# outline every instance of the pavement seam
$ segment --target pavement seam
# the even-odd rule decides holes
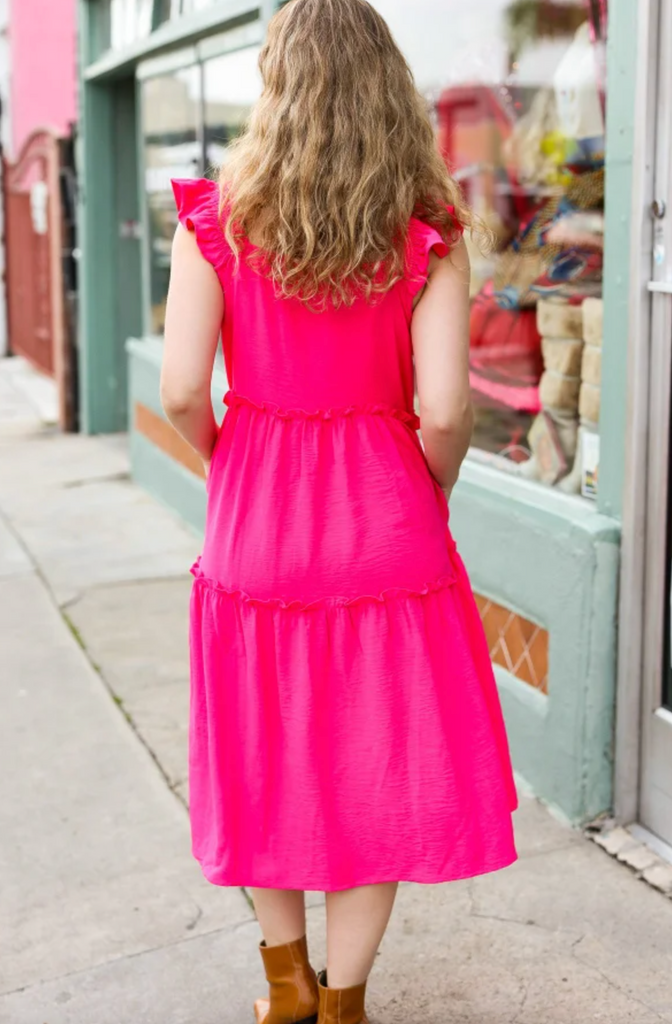
[[[579,845],[576,838],[564,841],[556,846],[548,847],[543,849],[530,851],[526,853],[518,854],[518,862],[525,862],[533,859],[551,855],[560,852],[573,849]],[[580,839],[581,833],[577,830],[575,834]]]
[[[0,518],[29,560],[33,570],[43,586],[52,604],[64,625],[68,630],[106,690],[141,744],[149,754],[170,790],[183,808],[187,809],[186,803],[175,790],[179,782],[173,783],[154,752],[140,733],[132,717],[123,704],[123,700],[114,690],[105,678],[100,668],[91,657],[82,634],[68,615],[66,609],[86,595],[81,593],[75,598],[61,606],[47,578],[18,531],[0,506]]]
[[[651,1006],[635,995],[623,988],[614,981],[600,968],[578,955],[576,948],[586,937],[584,934],[580,939],[575,942],[570,949],[570,956],[589,970],[595,971],[609,986],[619,993],[656,1016],[659,1021],[670,1022],[672,1019],[669,1015],[663,1015],[655,1008]]]
[[[482,912],[477,909],[476,896],[474,889],[475,879],[470,879],[466,889],[469,902],[467,917],[478,920],[484,920],[515,925],[527,928],[536,928],[543,932],[571,935],[571,931],[567,929],[547,926],[533,919],[523,919]],[[579,939],[573,941],[572,946],[586,936],[581,935]]]
[[[4,510],[0,506],[0,519],[28,559],[31,569],[26,571],[26,575],[31,571],[35,574],[44,588],[50,601],[91,667],[139,742],[151,758],[168,788],[183,810],[188,814],[188,804],[177,790],[183,780],[172,780],[154,751],[145,739],[125,705],[123,699],[114,689],[105,677],[101,668],[92,658],[82,634],[66,611],[83,599],[90,591],[115,587],[160,582],[162,583],[186,579],[184,575],[173,575],[159,578],[155,577],[139,580],[114,581],[108,584],[103,583],[88,588],[61,605],[58,601],[48,579],[19,532]],[[240,887],[240,891],[247,905],[254,911],[252,898],[244,887]],[[197,918],[191,927],[196,927]]]
[[[117,957],[113,957],[87,967],[42,979],[36,982],[13,989],[0,991],[0,999],[80,976],[133,959],[167,950],[202,938],[206,938],[219,934],[233,934],[252,924],[257,924],[256,918],[250,917],[231,926],[219,927],[185,936],[168,943],[162,944]]]
[[[10,518],[0,505],[0,519],[19,547],[28,559],[33,572],[34,572],[44,587],[48,595],[51,602],[60,614],[60,608],[56,599],[53,591],[39,563],[37,562],[28,546]]]
[[[515,1019],[512,1024],[519,1024],[519,1020],[520,1016],[523,1012],[528,999],[530,990],[532,983],[531,981],[526,981],[522,979],[518,979],[523,991],[522,992],[522,996],[520,1004],[515,1012]]]
[[[131,480],[131,476],[130,471],[119,471],[121,472],[107,474],[97,477],[80,478],[64,482],[59,485],[59,489],[72,489],[105,483],[125,482]]]
[[[148,585],[158,583],[164,584],[175,582],[186,582],[189,578],[189,572],[175,574],[138,578],[129,578],[121,580],[112,580],[108,582],[93,583],[66,600],[59,606],[62,611],[69,609],[81,601],[90,593],[103,590],[110,590],[130,586]]]

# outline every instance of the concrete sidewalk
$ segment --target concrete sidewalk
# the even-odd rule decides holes
[[[235,1024],[252,1021],[251,1001],[265,989],[255,946],[259,933],[245,893],[208,887],[190,856],[186,795],[187,661],[186,622],[190,564],[199,549],[198,537],[130,482],[124,440],[60,436],[42,424],[39,412],[0,361],[0,648],[3,657],[0,696],[0,1023],[11,1024]],[[557,822],[535,801],[524,796],[516,820],[520,862],[496,875],[441,887],[404,886],[371,983],[371,1024],[571,1024],[589,1021],[643,1024],[672,1020],[672,901],[649,888],[578,833]],[[311,896],[309,918],[316,963],[324,959],[322,899]]]

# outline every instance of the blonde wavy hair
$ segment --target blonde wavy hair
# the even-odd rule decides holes
[[[358,296],[374,297],[386,293],[407,270],[409,220],[413,215],[436,227],[450,245],[458,238],[457,223],[470,228],[472,215],[438,151],[427,105],[417,89],[410,69],[384,20],[366,0],[291,0],[273,18],[259,59],[264,91],[220,174],[222,215],[226,237],[238,260],[245,241],[253,231],[264,241],[245,257],[272,277],[280,293],[316,307],[351,305]]]

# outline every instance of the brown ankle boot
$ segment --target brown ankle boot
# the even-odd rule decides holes
[[[316,975],[309,963],[306,936],[301,939],[281,946],[267,947],[263,941],[260,948],[266,975],[270,988],[270,1000],[258,1000],[254,1007],[257,1024],[317,1024],[318,996]]]
[[[340,990],[327,988],[327,972],[322,972],[318,978],[319,1002],[319,1011],[318,1024],[368,1024],[368,1019],[365,1012],[365,999],[366,983],[353,987]]]

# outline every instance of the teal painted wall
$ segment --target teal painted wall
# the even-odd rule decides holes
[[[501,670],[498,674],[515,767],[535,791],[572,821],[583,821],[611,807],[618,581],[620,536],[619,524],[584,502],[506,477],[495,469],[466,463],[451,504],[452,529],[476,590],[549,630],[549,691],[548,698]]]
[[[133,432],[131,436],[130,451],[133,478],[161,503],[176,512],[199,534],[203,533],[205,526],[205,489],[202,481],[157,448],[139,433]]]
[[[638,28],[638,5],[633,2],[611,3],[609,11],[607,143],[606,166],[606,207],[607,225],[605,242],[604,291],[605,308],[600,425],[601,444],[598,507],[603,513],[621,518],[624,481],[628,385],[627,374],[627,350],[629,331],[631,233],[634,129],[636,86],[636,63]]]
[[[141,210],[138,169],[139,163],[135,78],[120,79],[114,87],[115,195],[115,209],[118,226],[116,248],[116,272],[117,292],[116,299],[115,358],[118,389],[115,414],[121,424],[126,423],[128,393],[126,339],[140,334],[143,328],[142,305],[142,273],[141,242],[139,234],[127,228],[134,224],[139,232]]]
[[[110,432],[121,429],[124,422],[121,412],[126,398],[120,395],[121,383],[115,341],[115,325],[117,302],[117,282],[115,192],[112,147],[114,119],[111,88],[107,84],[87,83],[82,88],[80,116],[82,135],[79,175],[83,184],[80,190],[78,226],[82,257],[80,265],[80,402],[82,430],[87,433]]]
[[[138,238],[123,236],[122,224],[139,219],[135,85],[133,77],[111,82],[83,82],[81,115],[83,138],[80,148],[80,176],[83,181],[79,204],[79,234],[83,257],[81,261],[80,374],[80,400],[83,430],[88,433],[112,432],[125,429],[128,395],[125,340],[142,329],[142,311],[140,242]]]
[[[131,434],[131,464],[133,477],[156,498],[179,513],[196,531],[202,533],[205,526],[206,499],[204,482],[165,454],[147,439],[132,429],[132,423],[128,423]],[[161,343],[155,339],[140,341],[133,339],[127,343],[130,393],[129,415],[132,419],[134,403],[139,402],[163,417],[159,390],[162,349]],[[220,419],[224,416],[223,396],[228,387],[223,373],[217,371],[213,377],[212,393],[213,405]]]

